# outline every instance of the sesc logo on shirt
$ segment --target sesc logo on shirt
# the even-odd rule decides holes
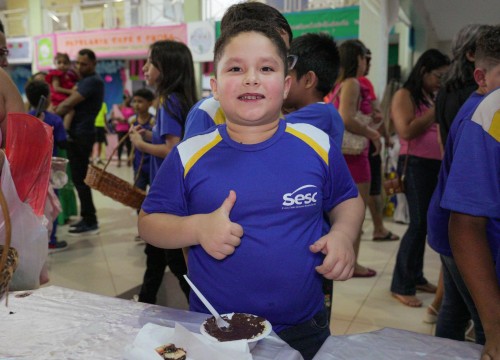
[[[298,188],[291,193],[287,193],[283,195],[283,204],[282,202],[283,209],[292,209],[306,207],[311,206],[315,206],[317,202],[317,195],[318,193],[316,185],[305,185]]]

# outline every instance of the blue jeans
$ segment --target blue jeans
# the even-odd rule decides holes
[[[291,347],[300,352],[304,359],[305,360],[309,360],[313,358],[330,335],[329,322],[328,314],[326,308],[322,308],[312,319],[284,330],[277,334]]]
[[[474,303],[453,258],[447,256],[441,255],[441,259],[443,266],[444,294],[443,301],[440,309],[436,326],[436,331],[435,335],[439,337],[462,341],[465,341],[465,332],[469,319],[473,320],[475,329],[476,343],[484,345],[485,341],[485,337],[481,322]]]
[[[391,286],[391,292],[403,295],[415,295],[416,291],[416,285],[423,285],[428,282],[423,275],[423,261],[426,242],[427,230],[427,213],[431,197],[436,186],[441,161],[437,160],[427,159],[414,156],[409,156],[404,183],[409,210],[410,223],[406,232],[401,240],[399,248]],[[399,157],[398,172],[402,172],[405,156]]]

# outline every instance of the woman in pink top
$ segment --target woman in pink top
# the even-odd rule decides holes
[[[362,123],[355,117],[358,110],[367,115],[371,115],[372,110],[370,105],[363,101],[360,84],[358,78],[364,75],[366,71],[367,63],[366,57],[367,49],[359,40],[349,40],[344,42],[339,46],[340,64],[340,73],[335,87],[331,94],[325,100],[333,103],[338,110],[344,122],[346,131],[363,136],[374,143],[375,148],[379,151],[381,146],[380,137],[380,133],[369,126]],[[368,200],[371,177],[368,156],[369,147],[367,141],[366,146],[362,153],[358,155],[351,155],[343,154],[351,174],[366,205]],[[355,269],[353,277],[372,277],[376,275],[376,271],[356,263]],[[361,233],[354,247],[357,258],[359,251]]]
[[[435,49],[430,49],[423,53],[412,70],[406,83],[394,95],[391,106],[392,117],[401,145],[398,169],[401,175],[405,159],[408,155],[407,167],[404,182],[409,209],[410,222],[408,228],[401,241],[397,256],[391,287],[392,295],[406,306],[417,307],[422,306],[422,301],[415,296],[417,290],[433,293],[436,291],[436,286],[428,282],[423,273],[423,261],[427,230],[427,212],[430,200],[436,185],[442,156],[438,139],[438,126],[435,119],[434,96],[441,84],[441,79],[444,75],[450,62],[448,57]]]
[[[134,109],[130,106],[131,100],[130,94],[125,90],[123,97],[123,103],[113,105],[111,116],[112,123],[114,124],[114,128],[118,136],[118,141],[121,141],[123,137],[127,135],[130,127],[130,125],[128,121],[131,116],[134,115]],[[124,145],[127,151],[127,165],[131,167],[131,143],[128,137],[124,142],[119,145],[117,150],[118,160],[117,166],[120,167],[121,165],[121,157],[123,150]]]

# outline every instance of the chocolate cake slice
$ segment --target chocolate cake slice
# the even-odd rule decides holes
[[[219,328],[216,323],[215,317],[211,317],[205,322],[204,327],[207,333],[221,342],[228,341],[254,338],[262,334],[265,328],[265,318],[253,315],[240,313],[235,313],[230,319],[226,314],[221,317],[231,325],[226,329]]]

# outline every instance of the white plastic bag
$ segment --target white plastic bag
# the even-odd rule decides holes
[[[12,178],[8,161],[5,159],[1,175],[1,186],[7,202],[11,219],[12,227],[11,247],[13,247],[19,252],[19,262],[9,287],[10,291],[34,289],[38,288],[40,285],[39,277],[43,266],[47,258],[48,248],[48,234],[46,226],[44,225],[45,217],[39,217],[35,215],[33,209],[27,204],[21,202],[19,198]],[[3,214],[1,214],[0,221],[0,244],[5,244],[5,224]]]
[[[399,193],[395,196],[397,196],[397,203],[395,211],[393,216],[393,220],[398,223],[407,224],[410,222],[408,204],[405,193]]]

